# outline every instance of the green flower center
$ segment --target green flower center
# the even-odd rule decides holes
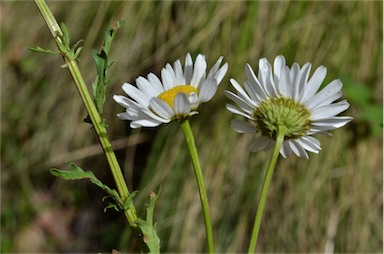
[[[181,92],[186,94],[188,97],[191,93],[195,93],[197,94],[200,92],[195,87],[188,85],[178,85],[180,86],[176,86],[170,89],[165,91],[159,95],[158,94],[158,98],[159,98],[169,105],[173,110],[174,108],[173,103],[174,105],[174,100],[177,94],[181,93]]]
[[[285,135],[285,139],[296,139],[303,136],[307,133],[310,128],[311,123],[310,118],[311,114],[307,108],[303,104],[296,102],[291,98],[279,97],[275,97],[267,100],[261,103],[255,111],[253,117],[255,118],[257,127],[261,130],[262,135],[267,136],[271,138],[276,139],[278,127],[280,126],[284,126],[286,131]]]

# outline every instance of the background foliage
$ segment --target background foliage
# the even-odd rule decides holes
[[[271,62],[277,54],[284,54],[289,64],[311,62],[314,69],[323,64],[328,69],[327,82],[340,77],[344,84],[343,90],[352,107],[344,114],[353,116],[354,120],[345,128],[333,131],[334,137],[319,137],[323,149],[319,155],[311,154],[308,161],[293,157],[279,161],[272,182],[257,251],[262,252],[382,252],[383,229],[382,168],[382,117],[383,83],[382,1],[243,2],[103,1],[97,2],[67,1],[47,2],[56,18],[67,25],[73,40],[85,39],[79,64],[89,89],[97,74],[91,54],[91,48],[100,49],[104,31],[118,20],[125,19],[125,24],[117,33],[110,52],[110,59],[116,62],[109,71],[111,83],[107,93],[104,115],[109,125],[109,134],[124,170],[131,191],[138,188],[141,192],[134,202],[141,208],[150,191],[162,190],[155,213],[163,252],[201,252],[206,250],[204,224],[190,160],[182,133],[176,124],[139,130],[130,130],[128,124],[117,119],[116,114],[123,109],[112,101],[112,94],[122,94],[122,82],[133,82],[136,77],[152,72],[159,74],[165,63],[184,58],[187,52],[205,54],[210,67],[221,54],[229,64],[229,70],[214,99],[202,108],[191,120],[197,141],[210,201],[217,252],[246,252],[256,208],[258,194],[269,152],[250,154],[247,149],[253,136],[239,135],[230,129],[229,122],[234,116],[225,110],[224,89],[230,89],[229,78],[234,77],[241,84],[245,79],[243,68],[246,62],[257,70],[259,57],[267,57]],[[50,167],[64,168],[66,163],[73,161],[85,169],[92,169],[99,179],[113,186],[113,181],[92,129],[82,122],[86,113],[67,70],[59,67],[63,63],[61,57],[38,54],[26,50],[29,46],[54,47],[54,43],[33,2],[2,2],[0,6],[1,17],[1,252],[109,252],[114,248],[124,252],[136,250],[123,216],[111,210],[104,213],[103,193],[86,181],[70,182],[60,180],[47,173]]]

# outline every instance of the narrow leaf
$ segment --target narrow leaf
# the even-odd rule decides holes
[[[63,43],[68,49],[70,44],[70,39],[69,32],[65,24],[62,22],[60,26],[63,33]]]
[[[53,54],[59,54],[59,52],[50,50],[51,49],[44,49],[40,47],[36,46],[38,47],[29,47],[28,49],[32,51],[40,53]]]

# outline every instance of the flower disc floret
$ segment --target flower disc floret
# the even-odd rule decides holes
[[[166,103],[173,109],[174,109],[174,101],[178,93],[184,93],[188,96],[189,96],[193,93],[198,94],[199,92],[195,87],[188,85],[180,85],[172,88],[163,92],[159,95],[157,97],[162,100]]]
[[[296,139],[306,135],[310,127],[310,113],[304,105],[296,102],[290,98],[280,97],[274,97],[260,103],[253,115],[257,127],[264,136],[268,136],[275,140],[279,126],[285,126],[285,139]]]

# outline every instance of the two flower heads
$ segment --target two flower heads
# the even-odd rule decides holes
[[[240,133],[258,134],[250,146],[252,152],[271,149],[275,143],[278,130],[284,130],[284,141],[279,153],[285,158],[293,153],[299,157],[308,159],[307,151],[317,153],[321,150],[320,142],[311,135],[318,134],[329,134],[327,131],[341,127],[351,121],[353,117],[345,116],[336,116],[350,107],[346,100],[340,100],[342,84],[340,80],[334,80],[319,91],[320,87],[326,77],[326,68],[322,66],[318,67],[310,78],[311,63],[307,63],[300,67],[296,62],[288,68],[285,58],[280,55],[274,59],[273,68],[266,58],[260,58],[257,76],[249,64],[245,66],[246,81],[242,87],[234,78],[229,80],[236,92],[225,90],[225,95],[233,104],[225,105],[229,111],[242,117],[242,119],[233,119],[230,124],[234,130]],[[113,97],[116,102],[125,108],[125,112],[117,114],[120,119],[129,120],[131,128],[152,127],[173,121],[183,121],[192,115],[196,114],[200,105],[212,99],[216,92],[218,87],[228,70],[228,63],[222,65],[223,57],[220,57],[207,74],[207,63],[204,55],[198,54],[194,62],[188,52],[184,62],[184,69],[179,59],[172,65],[168,63],[161,71],[161,79],[151,72],[146,78],[141,76],[136,79],[136,86],[125,82],[122,87],[127,96],[117,95]]]

